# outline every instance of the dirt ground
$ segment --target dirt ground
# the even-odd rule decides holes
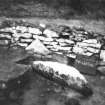
[[[21,20],[22,19],[28,22],[33,24],[40,23],[48,24],[53,25],[53,24],[56,25],[54,24],[59,25],[66,25],[71,27],[76,26],[76,27],[81,26],[83,26],[85,30],[94,32],[99,33],[103,35],[105,35],[105,21],[103,20],[93,20],[83,19],[85,18],[81,19],[72,19],[68,20],[62,19],[51,19],[47,18],[49,19],[41,18],[17,18],[19,19],[15,18],[13,19],[17,20]]]
[[[52,82],[36,74],[34,76],[32,73],[31,78],[31,80],[29,84],[28,83],[28,88],[26,89],[24,89],[24,94],[16,100],[14,101],[8,100],[0,102],[1,105],[65,105],[65,103],[69,98],[73,97],[78,94],[71,90],[66,91],[68,92],[60,91],[59,86]],[[105,83],[105,78],[103,77],[100,78],[100,76],[87,76],[87,78],[89,81],[89,82],[91,85],[94,92],[93,96],[90,97],[85,99],[79,99],[80,105],[105,105],[105,86],[104,81]],[[76,105],[74,104],[67,104],[70,105]]]
[[[105,20],[100,20],[102,19],[96,20],[93,19],[93,20],[82,18],[84,19],[80,18],[82,19],[67,19],[69,20],[61,19],[57,19],[43,18],[32,17],[30,18],[12,18],[0,17],[0,24],[3,20],[7,19],[18,20],[25,20],[27,22],[34,24],[41,23],[53,25],[53,24],[56,25],[54,24],[59,25],[66,25],[71,27],[76,26],[76,27],[81,26],[83,26],[85,30],[94,32],[99,33],[105,35]]]
[[[31,74],[31,79],[29,84],[27,84],[28,86],[28,88],[24,89],[24,94],[18,99],[14,101],[7,100],[5,101],[0,102],[0,105],[65,105],[65,103],[69,97],[74,96],[72,95],[78,94],[71,91],[71,90],[66,92],[66,94],[63,90],[59,92],[59,86],[54,83],[50,81],[45,79],[37,74]],[[38,22],[43,23],[60,24],[60,25],[64,24],[70,26],[77,26],[81,25],[84,26],[86,30],[89,30],[94,31],[100,33],[104,35],[105,33],[105,22],[101,20],[97,21],[93,20],[68,20],[52,19],[45,19],[31,18],[29,19],[24,19],[27,21],[31,23],[35,23]],[[103,76],[98,75],[96,76],[89,76],[85,75],[92,87],[94,93],[93,96],[92,96],[87,99],[79,99],[81,105],[105,105],[105,77]],[[2,21],[2,18],[0,18],[0,21]]]
[[[68,98],[73,97],[78,93],[73,92],[75,91],[69,90],[65,93],[64,91],[60,91],[60,92],[55,91],[58,86],[52,82],[47,80],[42,77],[38,76],[40,75],[35,75],[32,80],[31,87],[28,91],[25,92],[24,96],[24,100],[22,105],[65,105],[65,101],[66,102]],[[81,105],[105,105],[105,86],[104,81],[105,83],[105,79],[104,77],[96,76],[86,76],[88,80],[92,87],[94,93],[93,96],[92,96],[87,99],[81,99],[79,100]]]

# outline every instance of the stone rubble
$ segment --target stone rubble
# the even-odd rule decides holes
[[[59,35],[55,32],[51,30],[47,29],[45,29],[43,33],[46,37],[51,38],[55,37],[56,39],[58,36]]]
[[[29,33],[37,35],[41,35],[43,33],[39,30],[41,29],[36,28],[28,27],[28,33]]]
[[[67,26],[61,26],[63,27],[58,26],[58,30],[59,28],[60,32],[55,31],[49,28],[49,27],[47,28],[45,24],[41,24],[41,23],[37,26],[30,24],[22,22],[8,22],[11,23],[9,27],[6,27],[6,26],[0,29],[0,45],[8,46],[6,45],[12,46],[17,45],[22,47],[26,49],[30,48],[31,45],[34,49],[34,51],[36,50],[35,45],[36,47],[37,43],[33,43],[37,40],[44,46],[43,48],[48,52],[60,53],[65,55],[68,57],[74,58],[75,59],[77,54],[81,54],[84,55],[89,56],[89,57],[94,55],[95,54],[99,54],[99,59],[104,62],[105,60],[105,59],[104,55],[105,51],[102,47],[103,46],[105,42],[104,43],[105,38],[104,35],[102,35],[92,32],[85,31],[83,27],[73,27],[71,28]],[[40,46],[38,52],[41,51],[41,47]],[[42,50],[43,54],[44,54],[44,53]]]
[[[104,62],[105,60],[105,50],[101,50],[100,55],[100,60],[101,58]]]

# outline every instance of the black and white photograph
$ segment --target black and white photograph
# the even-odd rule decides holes
[[[0,0],[0,105],[105,105],[105,0]]]

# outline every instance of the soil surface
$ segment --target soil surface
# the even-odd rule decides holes
[[[8,50],[8,47],[1,47],[0,45],[0,80],[7,81],[10,79],[8,78],[15,78],[24,73],[27,69],[25,68],[29,68],[28,67],[24,65],[18,64],[15,62],[23,58],[28,55],[24,50],[25,49],[19,48],[15,49],[9,48]]]
[[[43,18],[14,18],[14,20],[21,20],[22,19],[28,22],[33,24],[40,23],[49,24],[54,28],[56,27],[53,27],[53,23],[55,25],[66,25],[72,27],[76,26],[77,27],[81,26],[85,28],[84,29],[87,31],[90,31],[95,32],[100,34],[105,35],[105,21],[103,20],[89,20],[84,18],[82,19],[72,19],[68,20],[62,19],[55,19],[45,18],[47,19]]]
[[[27,84],[28,86],[28,88],[24,88],[24,94],[16,99],[15,101],[8,100],[8,99],[5,101],[1,101],[2,105],[65,105],[66,101],[70,98],[74,98],[78,94],[71,90],[67,90],[66,92],[62,90],[58,89],[61,88],[56,84],[36,74],[29,74],[31,75],[31,79],[29,84]],[[94,76],[86,76],[93,89],[94,93],[90,98],[83,99],[79,99],[80,105],[105,105],[105,84],[104,86],[105,79],[104,77],[96,76],[92,77]],[[75,105],[74,103],[73,105]]]
[[[75,97],[75,95],[79,95],[75,92],[67,89],[66,91],[59,89],[60,87],[56,84],[51,81],[48,80],[42,77],[37,74],[32,74],[34,73],[30,74],[30,83],[26,84],[29,86],[25,88],[24,89],[24,94],[19,97],[19,98],[14,101],[10,100],[0,101],[0,105],[65,105],[65,102],[71,97]],[[93,96],[90,97],[85,99],[79,99],[81,105],[105,105],[105,77],[103,76],[98,75],[96,76],[89,76],[85,75],[92,87],[94,93]],[[71,26],[77,25],[75,26],[83,25],[87,30],[91,30],[96,32],[101,33],[104,35],[105,31],[104,32],[105,26],[105,22],[103,21],[98,21],[90,20],[92,21],[86,20],[62,20],[58,19],[52,20],[48,19],[38,19],[33,18],[29,19],[25,19],[29,22],[32,23],[39,22],[43,23],[47,23],[56,24],[54,23],[61,24],[65,24]],[[0,59],[0,63],[2,63],[3,57],[1,61]],[[1,21],[2,19],[2,18],[0,19]],[[74,104],[73,104],[71,105],[76,105]],[[68,105],[70,105],[69,103]]]

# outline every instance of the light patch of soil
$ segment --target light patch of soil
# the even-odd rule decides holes
[[[99,33],[105,35],[105,21],[103,20],[95,20],[81,19],[67,19],[69,20],[61,19],[55,19],[45,18],[47,19],[43,18],[14,18],[14,20],[21,20],[22,19],[28,22],[33,24],[40,23],[49,24],[54,28],[53,26],[58,25],[66,25],[72,27],[77,26],[75,27],[83,26],[85,30],[94,32]]]

